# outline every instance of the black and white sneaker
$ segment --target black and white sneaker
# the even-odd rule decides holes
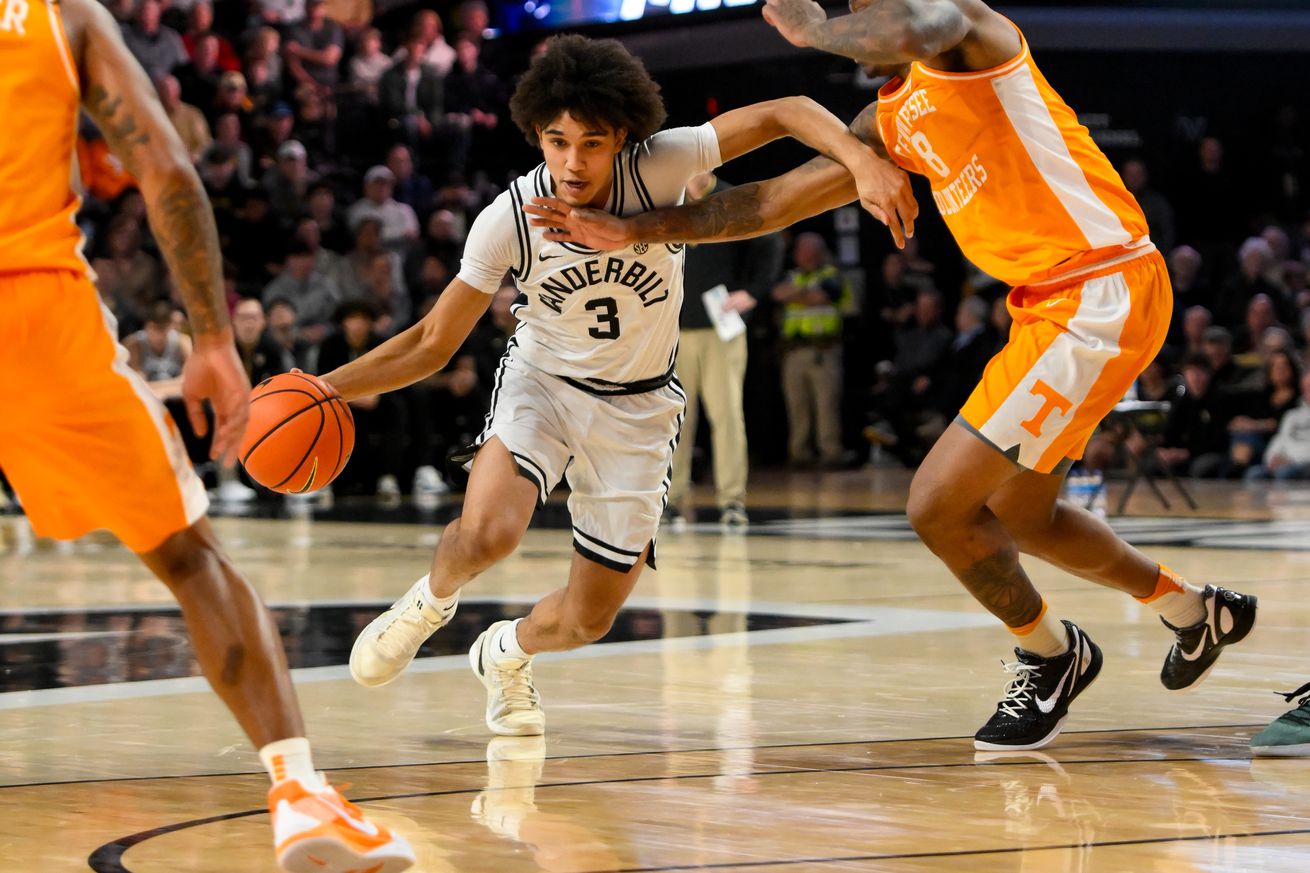
[[[1161,682],[1169,691],[1182,691],[1190,689],[1204,680],[1213,668],[1221,652],[1226,646],[1239,642],[1248,635],[1255,623],[1257,610],[1257,597],[1207,585],[1203,593],[1206,616],[1202,622],[1187,628],[1175,627],[1162,619],[1163,623],[1178,637],[1165,659],[1161,674]]]
[[[1101,650],[1079,627],[1063,620],[1070,644],[1070,651],[1047,659],[1016,647],[1017,662],[1004,665],[1006,671],[1015,675],[1006,688],[1005,697],[998,703],[996,713],[975,735],[975,749],[985,751],[1030,750],[1044,747],[1059,734],[1071,703],[1099,674],[1103,659]]]

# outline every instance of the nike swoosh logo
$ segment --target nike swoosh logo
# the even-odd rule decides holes
[[[498,643],[498,647],[501,653],[506,653],[507,651],[506,647],[503,644],[503,640]]]
[[[551,259],[559,258],[564,256],[560,254],[547,255],[540,252],[538,256],[539,261],[545,261]]]
[[[487,641],[487,639],[484,635],[479,651],[479,656],[477,662],[477,670],[479,676],[485,676],[485,670],[483,664],[485,656],[485,652]]]
[[[1216,641],[1213,629],[1217,618],[1216,612],[1220,607],[1213,597],[1207,607],[1207,619],[1205,625],[1205,631],[1194,649],[1190,652],[1183,649],[1180,641],[1179,650],[1181,655],[1187,662],[1195,661],[1205,652],[1207,640]]]
[[[1069,666],[1060,680],[1050,697],[1045,699],[1039,698],[1036,701],[1039,708],[1044,714],[1048,714],[1052,712],[1064,688],[1065,684],[1069,679],[1078,665],[1078,658],[1077,656],[1071,661]]]

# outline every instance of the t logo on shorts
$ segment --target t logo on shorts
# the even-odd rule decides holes
[[[1040,438],[1043,424],[1052,411],[1058,409],[1061,415],[1067,414],[1073,403],[1048,384],[1039,378],[1030,390],[1031,394],[1044,398],[1044,402],[1041,408],[1034,417],[1021,423],[1022,427],[1035,437]]]

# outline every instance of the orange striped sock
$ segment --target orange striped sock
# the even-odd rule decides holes
[[[274,784],[290,778],[296,779],[309,791],[321,790],[325,785],[320,775],[314,769],[308,740],[304,738],[288,738],[265,745],[259,751],[259,755]]]
[[[1034,620],[1018,627],[1007,626],[1008,630],[1017,637],[1019,648],[1045,658],[1058,656],[1068,651],[1070,647],[1067,630],[1062,622],[1049,610],[1047,602],[1043,598],[1040,612]]]
[[[1168,623],[1174,627],[1181,628],[1194,626],[1205,619],[1205,609],[1202,589],[1193,585],[1161,563],[1156,588],[1149,596],[1135,599],[1153,609]]]

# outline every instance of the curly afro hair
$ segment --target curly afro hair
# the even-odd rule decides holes
[[[642,63],[614,39],[595,40],[579,35],[563,35],[551,39],[545,52],[535,60],[516,88],[510,102],[512,118],[532,146],[539,146],[538,131],[566,112],[580,121],[602,125],[610,129],[626,129],[629,139],[642,140],[659,130],[667,116],[659,87],[652,79]]]

